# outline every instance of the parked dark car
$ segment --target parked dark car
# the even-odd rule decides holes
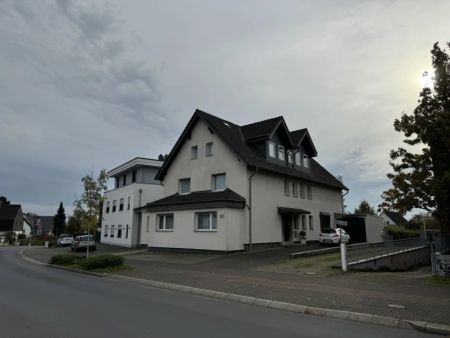
[[[72,243],[71,250],[76,252],[82,250],[86,250],[88,246],[90,251],[95,251],[96,249],[96,243],[94,239],[94,236],[90,235],[80,235],[82,236],[76,236]]]

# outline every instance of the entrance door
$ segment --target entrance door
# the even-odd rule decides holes
[[[282,218],[282,234],[283,242],[286,243],[292,242],[292,234],[293,230],[292,217],[291,215],[283,215]]]

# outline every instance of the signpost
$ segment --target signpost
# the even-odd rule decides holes
[[[346,245],[342,240],[342,227],[347,226],[347,221],[337,220],[336,221],[336,226],[339,226],[340,232],[340,243],[341,261],[342,271],[345,272],[347,272],[347,268],[346,251]]]

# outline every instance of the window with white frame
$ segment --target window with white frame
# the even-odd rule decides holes
[[[127,210],[129,210],[131,205],[131,198],[129,195],[128,197]]]
[[[126,225],[125,237],[127,240],[129,233],[129,225]]]
[[[150,216],[147,216],[146,223],[146,232],[149,232],[150,218]]]
[[[124,207],[124,198],[120,198],[119,207],[119,211],[123,211]]]
[[[106,213],[109,213],[110,211],[110,201],[107,201],[106,206]]]
[[[198,157],[198,146],[196,145],[194,146],[192,146],[191,149],[191,159],[194,160],[192,159],[197,159]]]
[[[307,220],[306,222],[306,216],[307,215],[303,214],[301,216],[301,224],[302,230],[306,230],[307,225],[306,224]]]
[[[288,180],[284,180],[284,192],[285,196],[289,196],[290,194],[290,184]]]
[[[294,197],[298,197],[298,183],[294,181],[292,183],[292,187],[293,195]]]
[[[189,193],[190,191],[190,182],[191,184],[190,178],[185,178],[187,179],[180,179],[179,182],[179,192],[182,194]]]
[[[278,157],[279,159],[284,161],[285,159],[285,150],[283,146],[278,146]]]
[[[269,157],[274,158],[276,157],[275,150],[275,143],[273,142],[269,142],[268,145],[268,149]]]
[[[313,230],[314,228],[313,220],[313,216],[311,215],[309,215],[309,230]]]
[[[174,229],[174,215],[172,214],[159,214],[157,217],[157,231],[173,231]]]
[[[215,174],[217,175],[212,175],[212,190],[216,191],[218,190],[222,190],[226,189],[226,175],[224,174]]]
[[[122,236],[122,225],[118,225],[117,236],[117,238],[121,238]]]
[[[309,159],[307,155],[305,153],[303,156],[303,166],[306,168],[310,167],[309,166]]]
[[[298,152],[296,152],[295,155],[295,163],[297,166],[301,166],[301,154]]]
[[[109,226],[107,225],[105,225],[104,236],[105,237],[109,236],[108,235],[109,230]]]
[[[307,197],[310,201],[312,198],[312,188],[311,184],[307,184]]]
[[[198,212],[194,215],[196,215],[196,231],[216,231],[217,229],[217,212],[213,211],[215,212]]]
[[[213,156],[213,142],[208,142],[207,144],[206,142],[205,155],[207,157]]]
[[[300,196],[303,200],[305,197],[305,184],[302,182],[300,182]]]
[[[114,225],[111,225],[110,228],[110,237],[114,237],[114,233],[115,229],[114,230]]]
[[[117,204],[117,200],[113,200],[112,212],[115,212],[116,210]]]
[[[287,151],[288,161],[291,165],[293,162],[293,155],[291,151]]]
[[[295,230],[299,230],[299,216],[297,215],[293,215],[293,220],[294,228]]]

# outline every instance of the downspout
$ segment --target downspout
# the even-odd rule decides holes
[[[250,175],[248,181],[249,179],[249,194],[248,203],[247,207],[249,211],[249,250],[251,253],[253,249],[252,232],[252,180],[258,171],[258,167],[257,166],[255,172]]]

